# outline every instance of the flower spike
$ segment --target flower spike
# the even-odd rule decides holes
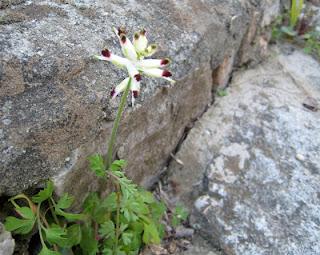
[[[120,42],[122,49],[122,51],[125,57],[132,61],[136,61],[138,58],[137,52],[136,52],[134,47],[130,40],[129,40],[125,34],[121,34],[120,37]]]
[[[153,55],[157,50],[157,44],[152,44],[148,45],[148,41],[146,37],[146,31],[143,29],[133,35],[133,43],[128,39],[126,31],[122,26],[117,29],[113,27],[113,30],[120,42],[122,51],[125,57],[121,57],[114,54],[109,50],[105,49],[101,51],[101,55],[93,56],[97,59],[111,62],[119,67],[126,68],[129,75],[130,76],[125,79],[111,91],[111,97],[114,98],[122,92],[126,90],[127,86],[130,86],[132,105],[134,107],[135,98],[138,97],[140,90],[140,85],[142,78],[141,74],[145,74],[152,77],[162,78],[174,83],[175,81],[171,78],[172,74],[169,70],[160,69],[167,66],[172,62],[167,58],[159,59],[143,59],[146,57]]]
[[[171,61],[167,58],[163,58],[165,59],[147,59],[141,60],[136,62],[136,66],[142,68],[159,68],[164,67],[169,65]]]
[[[116,55],[112,53],[107,49],[105,49],[101,51],[101,56],[97,56],[97,55],[94,56],[95,58],[100,60],[109,61],[116,65],[120,67],[123,67],[127,65],[128,61],[127,59]]]
[[[129,81],[129,77],[128,77],[125,79],[111,91],[111,96],[113,100],[116,96],[117,98],[117,95],[124,91],[125,91],[126,87],[127,86]]]
[[[148,41],[145,35],[146,33],[146,31],[144,29],[139,32],[134,33],[133,44],[138,54],[143,54],[145,51],[147,47],[148,43]]]
[[[156,68],[140,68],[141,71],[148,76],[158,78],[163,78],[171,82],[171,83],[175,83],[174,79],[168,78],[172,76],[171,72],[167,70],[164,70]]]
[[[143,55],[147,57],[151,56],[156,52],[158,48],[156,44],[152,44],[148,46],[145,50],[143,54]]]

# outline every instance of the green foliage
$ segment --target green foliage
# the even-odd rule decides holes
[[[89,157],[89,162],[90,170],[94,172],[98,177],[104,177],[106,174],[104,161],[102,156],[98,154],[96,154]]]
[[[300,45],[304,48],[305,53],[310,54],[316,57],[320,58],[320,33],[313,27],[309,25],[308,18],[299,19],[301,14],[304,2],[303,0],[292,0],[290,12],[288,14],[284,14],[277,18],[273,24],[272,29],[272,39],[276,41],[279,40],[288,40],[293,43]]]
[[[216,93],[218,95],[216,96],[222,97],[227,96],[227,91],[224,89],[218,89]]]
[[[69,208],[72,204],[74,198],[65,193],[56,203],[53,197],[54,186],[50,179],[47,183],[45,188],[40,191],[30,199],[30,198],[23,194],[17,196],[10,199],[19,217],[8,216],[5,221],[5,227],[8,231],[12,231],[16,234],[26,234],[31,233],[36,226],[37,226],[42,246],[41,255],[60,255],[59,248],[70,248],[79,244],[81,239],[80,225],[71,223],[70,220],[76,220],[85,218],[83,214],[75,214],[66,212],[63,210]],[[23,199],[27,200],[29,206],[19,206],[17,201]]]
[[[97,254],[110,255],[131,255],[138,254],[142,245],[159,244],[164,236],[164,226],[160,223],[166,210],[164,203],[157,201],[151,193],[140,188],[124,175],[123,169],[127,163],[123,160],[115,160],[112,164],[113,150],[117,132],[131,86],[132,77],[130,77],[124,93],[123,93],[111,134],[111,138],[108,146],[107,157],[105,161],[99,153],[88,158],[90,169],[97,177],[111,182],[111,193],[105,197],[98,193],[89,193],[83,204],[81,213],[70,213],[67,209],[71,207],[74,198],[65,193],[57,202],[54,196],[54,184],[48,180],[46,187],[30,199],[27,195],[21,194],[10,199],[19,217],[10,216],[6,218],[5,228],[18,234],[29,234],[37,227],[42,247],[40,255],[53,255],[68,254],[91,255]],[[176,208],[173,221],[177,225],[188,216],[184,210]],[[29,207],[17,205],[16,200],[21,203],[23,199],[27,201]],[[154,49],[149,45],[150,49],[147,53],[152,53]]]
[[[83,204],[83,210],[80,214],[71,213],[65,210],[72,206],[74,198],[68,194],[64,194],[57,200],[53,197],[54,189],[52,181],[48,181],[46,186],[30,199],[26,195],[22,194],[10,199],[19,217],[8,216],[5,223],[5,228],[17,234],[30,234],[37,226],[42,246],[41,255],[57,255],[75,251],[82,255],[107,254],[138,254],[143,244],[159,244],[164,235],[164,228],[161,223],[162,217],[166,210],[164,203],[157,201],[151,193],[140,188],[125,176],[122,169],[127,163],[123,160],[115,160],[106,172],[102,156],[97,154],[89,158],[91,170],[100,178],[110,178],[115,187],[115,191],[109,193],[106,197],[102,197],[97,193],[89,193]],[[22,199],[28,200],[28,206],[18,206],[22,203]]]
[[[188,211],[181,205],[177,205],[174,211],[171,224],[172,224],[173,227],[176,227],[181,224],[181,222],[186,220],[188,216]]]
[[[51,197],[54,189],[53,182],[49,180],[47,183],[46,187],[37,194],[36,195],[32,197],[32,201],[36,203],[40,203],[46,200]]]
[[[18,218],[10,216],[6,218],[5,224],[5,228],[9,231],[13,231],[14,233],[21,234],[26,234],[30,232],[33,228],[36,218],[34,214],[30,208],[28,207],[21,207],[15,209],[17,213],[22,217]]]
[[[304,51],[309,54],[313,54],[318,56],[320,59],[320,32],[318,31],[313,31],[304,35],[304,40],[305,38],[306,42],[304,46]]]
[[[89,221],[91,226],[97,226],[97,234],[99,247],[102,247],[102,254],[138,254],[142,244],[160,243],[164,231],[161,222],[162,217],[166,209],[163,203],[156,200],[150,192],[140,189],[125,176],[122,169],[127,163],[123,160],[116,160],[111,164],[106,172],[108,176],[116,186],[116,191],[112,192],[105,198],[100,198],[97,193],[93,193],[89,194],[84,203],[83,208],[85,213],[89,215]],[[86,240],[82,241],[82,249],[89,246],[87,255],[92,251],[94,252],[97,246],[94,244],[93,237],[87,229],[86,232]],[[92,171],[96,173],[98,177],[103,177],[100,173],[96,166],[101,164],[94,163]],[[95,160],[101,162],[101,157],[95,156]]]
[[[290,17],[290,25],[293,29],[297,23],[297,22],[302,10],[304,1],[302,0],[292,0],[291,4]]]

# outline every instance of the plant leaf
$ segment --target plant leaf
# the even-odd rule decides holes
[[[21,234],[25,234],[29,233],[32,229],[34,225],[36,219],[35,217],[32,219],[21,219],[14,217],[11,216],[7,217],[4,226],[5,224],[5,229],[8,231],[13,231],[14,233]]]
[[[133,236],[133,234],[129,232],[124,232],[123,234],[122,232],[121,238],[123,242],[124,245],[129,245],[131,243]]]
[[[100,154],[96,154],[94,155],[93,155],[88,158],[89,160],[89,165],[91,170],[99,177],[104,177],[106,176],[105,167],[104,161],[102,156]]]
[[[56,251],[49,250],[48,248],[44,246],[39,254],[40,255],[60,255],[62,254]]]
[[[224,89],[218,89],[216,93],[219,97],[223,97],[228,95],[226,90]]]
[[[60,242],[65,241],[67,238],[67,234],[66,230],[57,225],[52,225],[52,226],[48,228],[44,228],[45,236],[46,234],[46,239],[47,239],[49,243],[54,244],[60,244]]]
[[[34,219],[35,217],[35,216],[32,210],[28,207],[19,207],[21,208],[17,208],[15,209],[20,216],[26,219]]]
[[[55,207],[55,210],[56,214],[64,217],[68,220],[72,221],[77,220],[84,220],[86,217],[87,216],[83,214],[69,213],[65,212],[59,208]]]
[[[125,160],[115,160],[111,165],[110,167],[109,167],[111,171],[117,171],[124,168],[126,165],[127,164]]]
[[[100,200],[97,193],[95,192],[91,192],[86,198],[83,204],[83,212],[88,214],[93,215],[94,212],[96,208],[100,201]]]
[[[59,244],[60,247],[68,248],[72,248],[71,247],[79,244],[81,240],[81,229],[79,224],[73,224],[67,228],[67,239],[61,241]]]
[[[156,201],[152,193],[148,191],[144,190],[140,190],[139,193],[140,196],[143,202],[149,204],[154,203]]]
[[[113,255],[113,253],[112,249],[108,248],[104,248],[102,252],[104,252],[101,254],[106,255]]]
[[[153,223],[148,224],[144,223],[144,229],[143,238],[143,242],[146,244],[160,244],[160,239],[158,231],[156,225]]]
[[[50,180],[48,180],[45,188],[39,192],[39,193],[32,197],[32,201],[36,203],[40,203],[46,200],[51,197],[53,192],[54,188],[53,182]]]
[[[110,220],[109,220],[105,222],[104,222],[99,229],[99,233],[102,237],[107,238],[114,238],[115,234],[115,227],[114,223]]]
[[[188,211],[181,205],[177,205],[174,212],[171,223],[173,227],[177,227],[183,221],[187,219],[188,215]]]
[[[90,225],[82,225],[81,228],[82,237],[80,242],[80,246],[82,249],[84,253],[84,255],[95,255],[98,251],[98,242],[95,237],[93,229]]]
[[[297,32],[292,29],[292,27],[282,26],[281,28],[281,32],[282,32],[291,37],[293,37],[297,35]]]
[[[72,204],[74,200],[74,197],[69,195],[70,194],[64,193],[63,195],[58,201],[56,206],[61,209],[65,209],[69,208]]]

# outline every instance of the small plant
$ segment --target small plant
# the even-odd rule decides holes
[[[304,2],[304,0],[292,0],[291,4],[290,17],[290,27],[293,28],[296,26],[298,20],[302,10]]]
[[[57,202],[53,197],[53,183],[49,180],[46,187],[37,194],[30,198],[24,194],[20,194],[14,197],[9,200],[13,205],[19,217],[10,216],[6,218],[5,225],[6,230],[12,231],[16,234],[27,234],[32,232],[36,228],[38,232],[42,246],[41,255],[57,255],[63,249],[69,249],[74,246],[79,244],[81,239],[81,232],[80,225],[76,223],[79,220],[85,220],[86,216],[83,214],[75,214],[64,211],[71,206],[73,202],[73,198],[67,194],[64,194]],[[18,199],[21,204],[21,200],[26,201],[26,206],[20,206],[17,202]]]
[[[170,71],[161,69],[170,63],[169,59],[144,59],[156,52],[157,48],[155,44],[148,45],[145,29],[135,33],[132,44],[123,28],[115,29],[114,30],[120,42],[124,57],[116,56],[107,49],[102,50],[101,55],[94,56],[96,59],[108,61],[128,71],[128,77],[112,90],[111,95],[113,99],[118,95],[123,92],[108,145],[108,149],[106,158],[98,154],[89,157],[90,168],[98,178],[112,183],[111,192],[105,197],[96,192],[89,194],[84,202],[82,212],[78,214],[65,211],[72,206],[73,198],[66,193],[56,201],[53,195],[54,188],[52,182],[48,181],[46,187],[37,194],[30,198],[22,193],[10,199],[19,217],[10,216],[6,218],[5,228],[17,234],[23,234],[34,233],[36,226],[39,235],[42,247],[40,255],[52,255],[67,254],[92,255],[96,254],[111,255],[131,255],[138,254],[142,246],[146,244],[159,244],[165,233],[161,221],[166,209],[164,203],[157,201],[151,193],[140,188],[125,176],[123,169],[127,163],[123,160],[113,160],[113,149],[116,139],[118,129],[129,91],[131,91],[132,107],[140,89],[140,82],[143,74],[155,77],[161,77],[173,83]],[[188,216],[181,207],[177,207],[173,215],[172,223],[175,227]],[[21,200],[26,201],[27,206],[20,206]]]
[[[309,54],[314,54],[320,57],[320,32],[316,31],[313,31],[304,35],[304,40],[305,38],[306,42],[304,46],[304,51]]]
[[[320,38],[319,33],[310,23],[311,18],[309,17],[311,14],[302,13],[304,4],[304,0],[292,0],[291,7],[289,14],[284,14],[278,17],[273,24],[272,31],[272,36],[273,40],[288,40],[293,43],[297,44],[303,47],[305,52],[313,55],[320,58]]]
[[[186,220],[188,216],[188,212],[185,207],[181,205],[177,205],[173,213],[172,217],[171,224],[173,227],[177,227],[179,225],[184,221]]]
[[[217,96],[222,97],[229,95],[228,94],[226,90],[227,89],[217,89],[217,93],[216,91]]]

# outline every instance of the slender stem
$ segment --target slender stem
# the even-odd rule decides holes
[[[116,183],[116,187],[117,191],[116,190],[117,199],[117,203],[116,220],[116,235],[114,249],[114,254],[117,254],[118,246],[118,242],[120,234],[120,210],[121,204],[120,206],[121,195],[121,191],[119,183]]]
[[[21,207],[15,203],[15,200],[18,199],[26,199],[29,205],[29,206],[34,213],[36,212],[36,208],[35,204],[31,201],[29,197],[24,194],[19,194],[9,199],[10,202],[17,208]]]
[[[42,224],[40,218],[40,214],[41,216],[40,211],[41,203],[39,203],[37,209],[37,220],[38,230],[42,247],[46,247],[46,245],[43,238],[42,233]]]
[[[113,129],[112,127],[111,139],[109,140],[107,156],[106,163],[106,169],[108,169],[112,162],[113,156],[113,147],[115,143],[116,139],[117,132],[119,124],[121,119],[125,104],[126,103],[128,94],[130,89],[132,79],[130,76],[126,89],[121,98],[121,101],[118,109],[116,118],[114,122]]]
[[[52,196],[49,201],[49,207],[52,215],[57,225],[61,226],[60,227],[62,226],[58,218],[57,217],[55,212],[53,208],[53,201],[54,203]]]

